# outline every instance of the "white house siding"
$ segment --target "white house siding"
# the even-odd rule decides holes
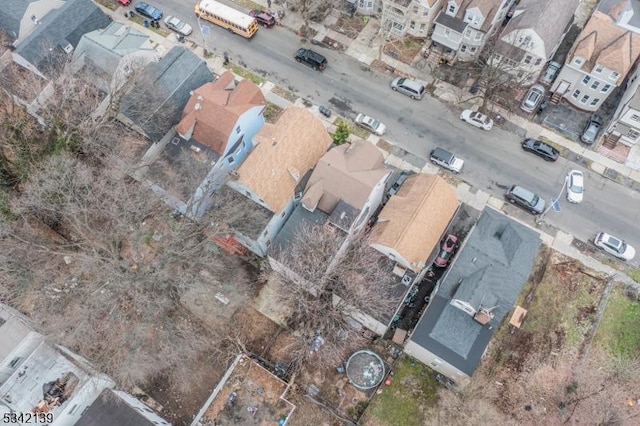
[[[453,50],[457,51],[463,39],[462,34],[456,32],[439,24],[436,24],[434,31],[432,35],[432,40]]]
[[[255,253],[265,257],[271,242],[282,228],[284,224],[291,214],[295,206],[293,197],[292,197],[282,211],[277,214],[274,214],[265,228],[261,233],[257,240],[260,253]]]
[[[4,360],[0,360],[0,384],[4,383],[20,366],[29,355],[35,351],[44,340],[44,336],[32,331],[24,338]],[[13,367],[10,366],[13,361],[14,363]],[[15,360],[19,360],[16,363]]]
[[[428,366],[432,369],[442,374],[455,382],[458,386],[465,387],[470,381],[470,376],[459,370],[455,367],[441,359],[426,349],[409,339],[404,348],[404,352]]]
[[[604,101],[614,90],[616,86],[616,82],[609,78],[611,74],[610,70],[605,69],[600,73],[596,73],[595,69],[590,73],[577,69],[571,64],[565,64],[560,73],[553,86],[552,92],[555,92],[562,81],[566,81],[571,84],[569,90],[564,93],[564,98],[571,104],[577,108],[586,111],[597,111]],[[589,80],[585,85],[584,80],[585,76],[589,76]],[[598,88],[592,88],[595,82],[598,82]],[[602,89],[609,85],[607,90],[603,93]]]
[[[386,246],[381,244],[377,244],[373,243],[375,244],[370,244],[371,247],[383,254],[397,263],[407,269],[411,269],[410,262],[401,255],[398,251],[391,247]]]
[[[547,63],[553,56],[558,46],[553,46],[549,51],[543,41],[533,29],[514,30],[501,38],[502,41],[514,46],[514,51],[521,49],[526,52],[522,58],[517,60],[509,55],[505,55],[505,57],[518,63],[510,74],[520,77],[517,74],[526,78],[525,85],[534,83]],[[528,55],[530,58],[529,64],[526,63]],[[529,40],[526,45],[525,40]]]
[[[636,67],[634,73],[630,78],[627,84],[627,87],[615,112],[606,133],[615,137],[619,137],[618,141],[627,146],[634,146],[638,141],[638,135],[640,135],[640,123],[637,118],[640,118],[640,94],[638,90],[640,87],[640,67]]]

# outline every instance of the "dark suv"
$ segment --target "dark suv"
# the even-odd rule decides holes
[[[272,27],[276,24],[276,20],[274,16],[267,12],[262,10],[250,10],[249,15],[253,17],[262,25],[266,28]]]
[[[303,62],[309,66],[316,70],[322,70],[326,67],[327,63],[326,58],[322,55],[310,49],[301,48],[296,51],[295,58],[297,62]]]
[[[543,214],[545,207],[545,201],[534,193],[524,188],[517,185],[513,185],[505,192],[505,198],[511,202],[527,210],[533,214]]]

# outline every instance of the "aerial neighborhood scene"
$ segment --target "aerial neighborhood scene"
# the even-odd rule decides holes
[[[68,426],[174,426],[275,425],[281,426],[558,425],[640,425],[640,219],[640,0],[17,0],[0,1],[0,424]]]

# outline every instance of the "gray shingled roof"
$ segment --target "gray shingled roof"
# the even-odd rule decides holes
[[[437,23],[453,30],[459,33],[463,33],[468,24],[463,21],[462,19],[455,17],[446,14],[444,10],[442,10],[437,17],[435,21]]]
[[[0,30],[4,31],[13,40],[17,39],[19,35],[20,23],[30,3],[38,0],[3,0],[0,10]]]
[[[532,270],[541,241],[537,232],[515,221],[495,210],[486,207],[478,222],[438,289],[437,293],[413,332],[411,339],[437,356],[470,376],[475,370],[493,334],[513,305]],[[485,327],[475,321],[472,316],[450,304],[452,298],[467,302],[477,310],[480,306],[493,309],[494,318]]]
[[[152,426],[155,424],[143,415],[136,409],[125,403],[114,393],[109,389],[104,389],[98,397],[86,410],[75,425],[80,426],[143,426],[147,425]]]
[[[545,45],[546,59],[551,59],[550,57],[565,31],[573,21],[573,16],[580,0],[522,0],[516,10],[513,17],[506,26],[501,36],[504,37],[512,32],[517,32],[522,30],[533,29],[541,38]]]
[[[51,11],[40,20],[40,24],[17,46],[16,52],[44,73],[51,72],[51,66],[58,65],[59,54],[64,56],[64,48],[69,44],[75,48],[84,34],[108,26],[111,21],[109,17],[102,12],[91,0],[67,0],[61,8]]]
[[[180,120],[183,109],[190,96],[190,92],[207,83],[213,81],[214,75],[208,68],[206,62],[184,47],[176,45],[158,62],[149,64],[143,71],[138,81],[122,100],[120,112],[142,128],[152,141],[158,141]]]
[[[637,0],[601,0],[597,7],[597,10],[608,15],[613,17],[617,22],[623,13],[633,12],[627,24],[640,29],[640,2]]]

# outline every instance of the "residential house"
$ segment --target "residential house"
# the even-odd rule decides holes
[[[573,16],[580,0],[567,0],[563,1],[549,0],[522,0],[518,5],[507,25],[502,31],[493,51],[491,62],[497,66],[515,76],[517,81],[525,86],[534,83],[544,67],[553,57],[564,37],[573,23]]]
[[[427,37],[436,15],[444,4],[444,0],[382,0],[382,6],[381,27],[385,29],[385,33],[395,37],[402,37],[409,35],[421,38]]]
[[[74,52],[74,67],[77,71],[83,68],[87,69],[86,75],[90,76],[100,88],[110,95],[124,88],[129,78],[135,72],[150,63],[158,60],[158,53],[154,48],[148,36],[126,25],[116,22],[111,22],[106,28],[97,30],[84,34]]]
[[[112,20],[96,5],[90,0],[43,0],[39,1],[23,0],[4,0],[0,9],[0,30],[4,31],[13,42],[15,50],[11,53],[14,61],[42,77],[47,77],[64,65],[80,41],[82,35],[92,31],[107,27]]]
[[[391,197],[378,216],[378,220],[372,229],[369,239],[371,246],[397,263],[400,267],[402,276],[407,269],[418,275],[431,263],[432,252],[438,249],[440,240],[457,212],[459,204],[454,188],[438,175],[416,174],[408,177],[400,187],[397,193]]]
[[[575,107],[587,111],[596,111],[616,88],[622,84],[640,54],[640,13],[637,0],[602,0],[579,35],[567,57],[566,61],[552,87],[552,102],[557,102],[562,98]]]
[[[614,146],[618,143],[631,147],[637,146],[640,139],[640,66],[636,66],[634,73],[628,80],[626,89],[606,131],[606,142]]]
[[[479,364],[495,331],[509,312],[532,271],[541,241],[537,232],[494,209],[486,207],[446,274],[442,277],[433,293],[429,304],[405,346],[405,352],[462,386],[466,385]]]
[[[463,61],[470,61],[477,58],[489,39],[501,25],[514,0],[448,0],[445,4],[435,20],[435,27],[431,37],[434,44],[442,50],[446,58]]]
[[[75,426],[152,426],[156,425],[163,426],[171,426],[171,424],[158,415],[150,408],[134,397],[124,392],[111,389],[105,388],[92,404],[83,411]]]
[[[330,146],[332,141],[323,123],[304,108],[294,107],[286,109],[275,124],[267,123],[257,132],[253,139],[254,148],[233,174],[233,178],[227,185],[250,200],[254,206],[247,206],[248,209],[258,207],[268,212],[270,219],[264,228],[256,235],[245,235],[236,232],[236,240],[259,256],[265,256],[270,244],[299,201],[296,194],[312,169]]]
[[[82,412],[96,399],[103,389],[113,387],[114,383],[110,378],[97,372],[86,360],[62,347],[55,349],[42,341],[35,350],[27,356],[14,373],[0,385],[0,412],[37,413],[49,413],[53,415],[54,421],[48,424],[52,426],[70,426],[75,424],[79,419]]]
[[[118,119],[154,142],[158,142],[175,124],[179,122],[183,111],[193,91],[214,79],[213,73],[208,68],[206,62],[186,48],[181,46],[176,46],[157,62],[150,63],[143,69],[129,91],[122,97]]]
[[[348,3],[350,3],[352,8],[360,14],[365,15],[373,15],[377,14],[380,8],[380,0],[347,0]]]
[[[44,341],[44,337],[31,329],[27,322],[27,319],[19,313],[6,305],[0,303],[0,386],[4,383],[20,368],[22,364],[33,351]]]

